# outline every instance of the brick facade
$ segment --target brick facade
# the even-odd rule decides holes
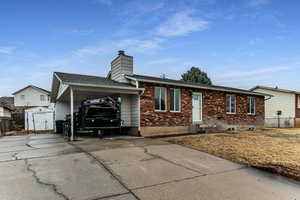
[[[300,109],[299,104],[300,106],[299,98],[300,100],[300,95],[299,94],[295,94],[295,116],[296,118],[300,118]]]
[[[256,111],[255,115],[248,115],[248,105],[247,103],[249,95],[241,94],[236,94],[236,114],[226,114],[226,95],[231,93],[217,91],[173,86],[147,83],[140,83],[140,87],[146,89],[140,100],[141,112],[141,127],[168,126],[188,126],[192,124],[192,92],[201,92],[203,96],[203,123],[236,125],[263,125],[264,121],[264,97],[260,96],[256,96]],[[155,99],[154,94],[155,87],[163,87],[167,88],[167,112],[156,112],[154,108]],[[181,88],[181,112],[170,112],[170,88]]]

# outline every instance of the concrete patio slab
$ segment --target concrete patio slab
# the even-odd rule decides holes
[[[4,162],[0,163],[0,200],[39,200],[43,199],[56,200],[64,200],[64,198],[53,191],[52,187],[38,183],[32,172],[28,170],[26,165],[24,161],[15,161],[11,162]]]
[[[155,185],[181,179],[189,178],[201,175],[201,174],[195,172],[176,165],[160,159],[153,159],[147,160],[133,163],[133,164],[124,165],[122,164],[114,164],[109,166],[112,171],[118,176],[127,187],[131,189]]]
[[[33,135],[29,135],[29,140],[33,140],[48,139],[53,139],[57,138],[61,139],[62,137],[62,135],[58,134],[31,134]]]
[[[226,173],[207,176],[203,176],[196,178],[154,186],[136,190],[133,191],[140,199],[149,200],[193,200],[237,200],[256,200],[261,199],[265,200],[294,199],[292,200],[300,199],[300,186],[277,178],[277,176],[266,176],[262,173],[253,169],[242,169]],[[274,179],[278,179],[275,182]]]
[[[15,154],[15,157],[18,159],[25,159],[43,157],[47,157],[60,155],[67,154],[75,153],[80,152],[80,150],[68,144],[64,144],[64,145],[60,147],[58,146],[50,148],[46,148],[30,150],[19,152]]]
[[[58,142],[64,143],[65,141],[65,139],[61,137],[57,137],[59,138],[43,138],[31,140],[27,143],[29,146],[33,146],[43,144],[60,143]],[[40,135],[39,137],[41,137]]]
[[[2,141],[0,138],[0,145],[1,149],[3,147],[10,147],[19,146],[26,145],[27,140],[20,140],[12,141],[14,140]]]
[[[17,152],[9,152],[7,153],[0,153],[0,162],[2,162],[16,160],[15,154],[16,156]]]
[[[90,199],[94,199],[118,194],[124,194],[129,192],[125,188],[102,167],[93,159],[89,157],[83,153],[78,153],[74,154],[64,155],[53,157],[34,159],[27,160],[30,170],[34,171],[35,175],[41,182],[54,185],[57,191],[62,194],[69,199],[76,200]]]
[[[137,200],[132,194],[126,194],[124,195],[120,195],[112,197],[105,198],[103,199],[101,197],[101,200]]]
[[[34,148],[24,145],[20,146],[16,146],[4,147],[0,146],[0,153],[12,152],[19,151],[23,151],[30,150],[34,149]]]
[[[89,138],[84,138],[69,144],[60,135],[47,134],[43,135],[27,135],[15,137],[0,137],[0,200],[59,200],[63,199],[88,200],[137,200],[136,195],[141,199],[170,200],[226,199],[231,200],[242,199],[248,200],[264,199],[269,200],[300,199],[300,185],[289,180],[269,173],[245,167],[199,151],[171,144],[154,139],[115,137],[109,139]]]
[[[165,146],[159,145],[149,146],[145,147],[150,154],[159,156],[163,158],[171,161],[175,163],[197,171],[203,174],[214,174],[241,168],[244,166],[213,156],[209,154],[188,148],[181,146],[171,144],[173,145],[163,145]]]
[[[131,164],[131,165],[137,162],[153,159],[154,157],[145,153],[144,149],[137,147],[134,147],[130,148],[121,148],[108,150],[98,151],[92,152],[92,153],[95,157],[103,162],[108,165],[115,164],[120,164],[127,165]]]

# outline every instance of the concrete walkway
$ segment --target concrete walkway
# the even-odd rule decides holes
[[[152,139],[112,139],[82,138],[78,141],[68,144],[62,137],[55,135],[40,135],[14,136],[0,138],[0,200],[7,200],[64,200],[68,199],[81,200],[134,200],[138,199],[153,200],[213,200],[226,199],[235,200],[239,199],[248,200],[256,200],[260,199],[269,200],[291,200],[300,199],[300,185],[281,177],[233,163],[198,151]]]

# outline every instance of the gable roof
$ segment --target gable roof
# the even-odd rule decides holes
[[[157,83],[171,85],[187,87],[198,88],[212,90],[229,92],[236,93],[248,94],[252,95],[265,96],[271,96],[271,95],[255,92],[254,92],[247,90],[240,89],[229,87],[220,86],[214,85],[207,85],[203,84],[195,83],[179,80],[170,79],[166,78],[160,78],[151,76],[147,76],[134,74],[135,75],[126,75],[126,78],[130,79],[144,82]]]
[[[0,102],[3,102],[9,105],[14,105],[14,97],[0,97]]]
[[[23,91],[24,90],[26,90],[28,88],[32,88],[47,94],[50,94],[50,91],[44,89],[33,85],[29,85],[13,93],[13,95],[14,95]]]
[[[256,89],[262,89],[278,92],[290,93],[295,94],[300,94],[300,92],[291,90],[283,89],[281,89],[277,87],[274,88],[265,86],[258,86],[260,85],[256,86],[251,89],[250,90],[250,91],[254,91]]]
[[[87,75],[75,74],[58,72],[54,72],[57,76],[64,84],[77,85],[83,85],[97,86],[102,85],[115,87],[136,88],[130,84],[117,82],[110,79],[104,77]]]

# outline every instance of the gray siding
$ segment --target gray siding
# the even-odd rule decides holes
[[[124,122],[124,126],[138,127],[139,123],[139,112],[138,95],[121,95],[122,100],[121,109],[121,118]]]
[[[123,125],[126,126],[131,126],[131,99],[130,95],[121,95],[122,102],[121,105],[121,119],[122,119],[124,123]]]
[[[128,80],[123,76],[124,74],[128,75],[132,75],[133,73],[133,57],[124,55],[119,55],[111,64],[111,79],[116,81],[123,82],[128,82]]]
[[[138,127],[139,125],[139,96],[137,95],[132,95],[131,98],[131,125],[135,127]]]

